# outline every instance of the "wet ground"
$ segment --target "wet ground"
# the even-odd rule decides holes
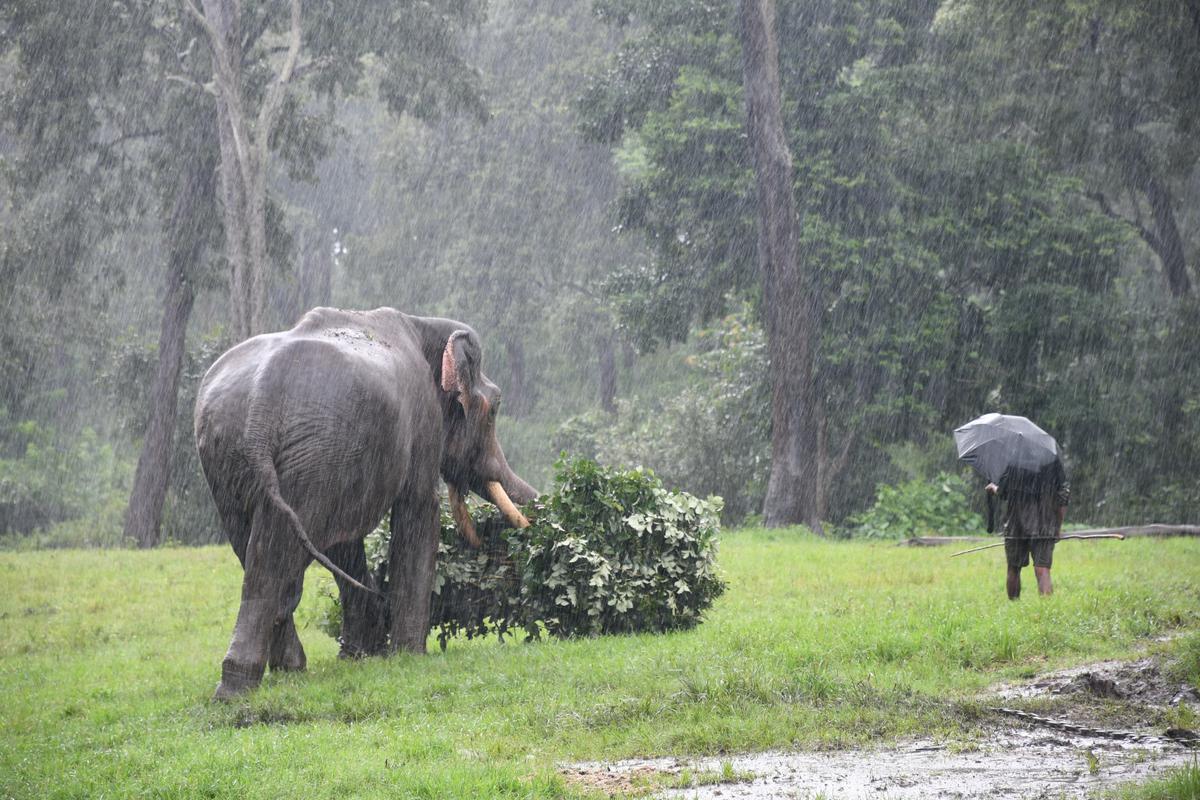
[[[1200,699],[1193,688],[1172,681],[1153,657],[1127,662],[1104,662],[1048,674],[1029,682],[998,687],[981,698],[993,712],[987,726],[969,746],[917,739],[886,747],[825,752],[772,752],[711,759],[654,759],[575,765],[562,769],[566,779],[615,795],[668,786],[684,787],[654,790],[653,797],[707,800],[758,800],[770,798],[1084,798],[1126,782],[1150,779],[1172,768],[1194,763],[1200,755],[1195,731],[1177,726],[1189,715],[1176,713],[1182,702],[1195,709]]]
[[[1183,702],[1194,704],[1200,702],[1200,696],[1193,687],[1170,679],[1164,672],[1156,658],[1148,657],[1132,661],[1115,661],[1101,662],[1046,674],[1028,682],[997,687],[990,695],[1002,700],[1089,696],[1102,699],[1117,700],[1158,710],[1176,706]]]

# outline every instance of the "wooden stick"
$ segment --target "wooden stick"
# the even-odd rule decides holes
[[[1154,523],[1150,524],[1110,528],[1100,528],[1080,530],[1072,532],[1079,535],[1120,533],[1130,537],[1141,537],[1200,536],[1200,525]]]
[[[1072,531],[1072,535],[1123,534],[1128,538],[1139,537],[1200,537],[1200,525],[1154,523],[1150,524],[1108,528],[1079,529]],[[915,546],[959,545],[965,543],[990,541],[993,537],[989,536],[925,536],[900,540],[896,545]]]
[[[1057,537],[1056,541],[1061,541],[1071,539],[1114,539],[1123,540],[1126,538],[1124,534],[1116,533],[1105,533],[1103,534],[1096,534],[1084,535],[1074,534]],[[954,557],[1004,545],[1005,541],[998,542],[954,553],[949,557]],[[1005,539],[1018,537],[1004,537]]]
[[[905,539],[897,542],[897,546],[920,547],[927,547],[947,545],[960,545],[964,543],[981,542],[990,542],[995,537],[989,536],[925,536]]]

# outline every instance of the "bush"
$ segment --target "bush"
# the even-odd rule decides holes
[[[0,407],[0,430],[4,431],[11,455],[0,454],[0,541],[1,545],[86,546],[120,544],[120,526],[113,530],[110,524],[115,510],[118,520],[127,496],[130,465],[122,461],[114,449],[89,427],[73,434],[29,419],[10,425],[6,413]],[[41,534],[66,521],[74,521],[77,530],[61,541],[54,537],[47,538]]]
[[[896,486],[880,485],[876,487],[876,499],[874,505],[865,511],[849,518],[846,532],[849,536],[867,538],[902,538],[927,535],[976,535],[984,533],[985,521],[973,508],[969,498],[971,489],[967,482],[959,476],[943,472],[931,481],[919,479],[911,480]]]
[[[431,621],[443,647],[451,636],[505,635],[519,629],[530,639],[545,633],[558,637],[665,631],[694,627],[725,586],[715,567],[720,499],[705,499],[666,490],[650,471],[606,468],[584,458],[556,463],[555,490],[523,508],[533,524],[522,531],[507,527],[493,507],[478,509],[475,515],[483,548],[474,551],[461,541],[448,510],[444,509]],[[367,540],[368,561],[378,571],[387,551],[387,520]],[[336,609],[325,615],[324,627],[332,636],[339,634],[340,612]]]

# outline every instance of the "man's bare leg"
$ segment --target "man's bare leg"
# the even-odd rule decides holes
[[[1039,592],[1042,595],[1047,596],[1053,594],[1053,588],[1050,571],[1050,567],[1041,567],[1035,566],[1034,570]]]
[[[1020,577],[1020,569],[1009,567],[1007,574],[1007,582],[1006,587],[1009,600],[1015,600],[1019,598],[1021,586]]]

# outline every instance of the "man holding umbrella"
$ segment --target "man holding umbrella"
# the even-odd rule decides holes
[[[1051,436],[1024,417],[995,414],[987,414],[957,429],[955,435],[959,458],[972,466],[988,481],[989,533],[993,527],[993,496],[1006,502],[1004,525],[1008,598],[1016,600],[1020,593],[1020,571],[1032,560],[1040,595],[1050,595],[1053,590],[1050,573],[1054,547],[1060,533],[1069,499],[1069,487],[1056,442]]]

